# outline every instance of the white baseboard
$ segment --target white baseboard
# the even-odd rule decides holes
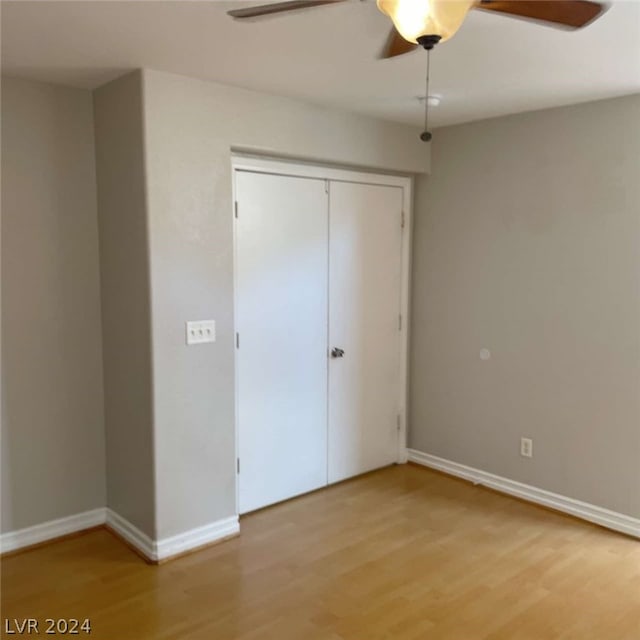
[[[622,533],[635,537],[640,539],[640,519],[616,512],[502,477],[477,469],[412,449],[408,449],[408,460],[415,463],[479,484],[516,497],[557,510]]]
[[[146,534],[111,509],[107,509],[107,525],[152,562],[158,562],[228,537],[239,533],[239,521],[238,516],[234,516],[220,520],[204,526],[196,528],[174,536],[154,541]]]
[[[159,561],[223,539],[238,534],[240,530],[238,516],[232,516],[188,531],[174,536],[158,540],[156,544],[156,554]]]
[[[127,520],[111,509],[107,508],[99,508],[94,510],[55,520],[19,530],[8,532],[0,535],[0,553],[6,553],[98,526],[106,524],[148,559],[154,562],[167,559],[171,557],[231,536],[238,534],[240,529],[238,516],[234,516],[170,537],[155,541]]]
[[[6,553],[90,528],[104,524],[106,520],[106,511],[103,507],[93,510],[54,520],[26,528],[5,533],[0,536],[0,553]]]
[[[152,561],[158,561],[155,548],[156,543],[146,534],[116,512],[109,508],[106,508],[106,525],[142,554],[143,556]]]

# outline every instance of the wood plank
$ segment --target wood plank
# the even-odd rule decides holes
[[[421,468],[403,464],[378,471],[243,517],[241,536],[157,567],[146,564],[106,530],[97,530],[2,560],[2,618],[89,617],[93,623],[91,637],[97,640],[246,640],[265,639],[292,640],[418,640],[427,637],[439,640],[479,639],[492,640],[637,640],[640,636],[640,543],[632,539]]]

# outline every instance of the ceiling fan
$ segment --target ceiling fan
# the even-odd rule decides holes
[[[380,11],[391,18],[394,25],[380,58],[391,58],[410,52],[421,46],[428,50],[452,37],[460,27],[470,9],[478,9],[535,21],[574,30],[585,26],[603,14],[608,7],[605,3],[588,0],[376,0]],[[288,0],[254,7],[230,10],[227,14],[238,19],[253,18],[266,15],[344,2],[348,0]]]

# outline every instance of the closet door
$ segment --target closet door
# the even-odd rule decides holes
[[[244,513],[326,485],[327,481],[327,375],[328,199],[324,180],[236,171],[238,216],[236,223],[236,325],[239,341],[236,362],[237,371],[239,460],[239,511]]]
[[[400,339],[399,320],[401,295],[402,217],[403,195],[402,188],[341,182],[330,182],[330,209],[329,344],[331,351],[329,370],[329,482],[335,482],[397,461],[398,431],[397,422],[400,388]]]

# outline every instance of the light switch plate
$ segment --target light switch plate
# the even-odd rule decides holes
[[[190,321],[186,322],[186,341],[187,345],[201,344],[204,343],[215,342],[216,335],[215,330],[215,321],[211,320],[204,321]]]

